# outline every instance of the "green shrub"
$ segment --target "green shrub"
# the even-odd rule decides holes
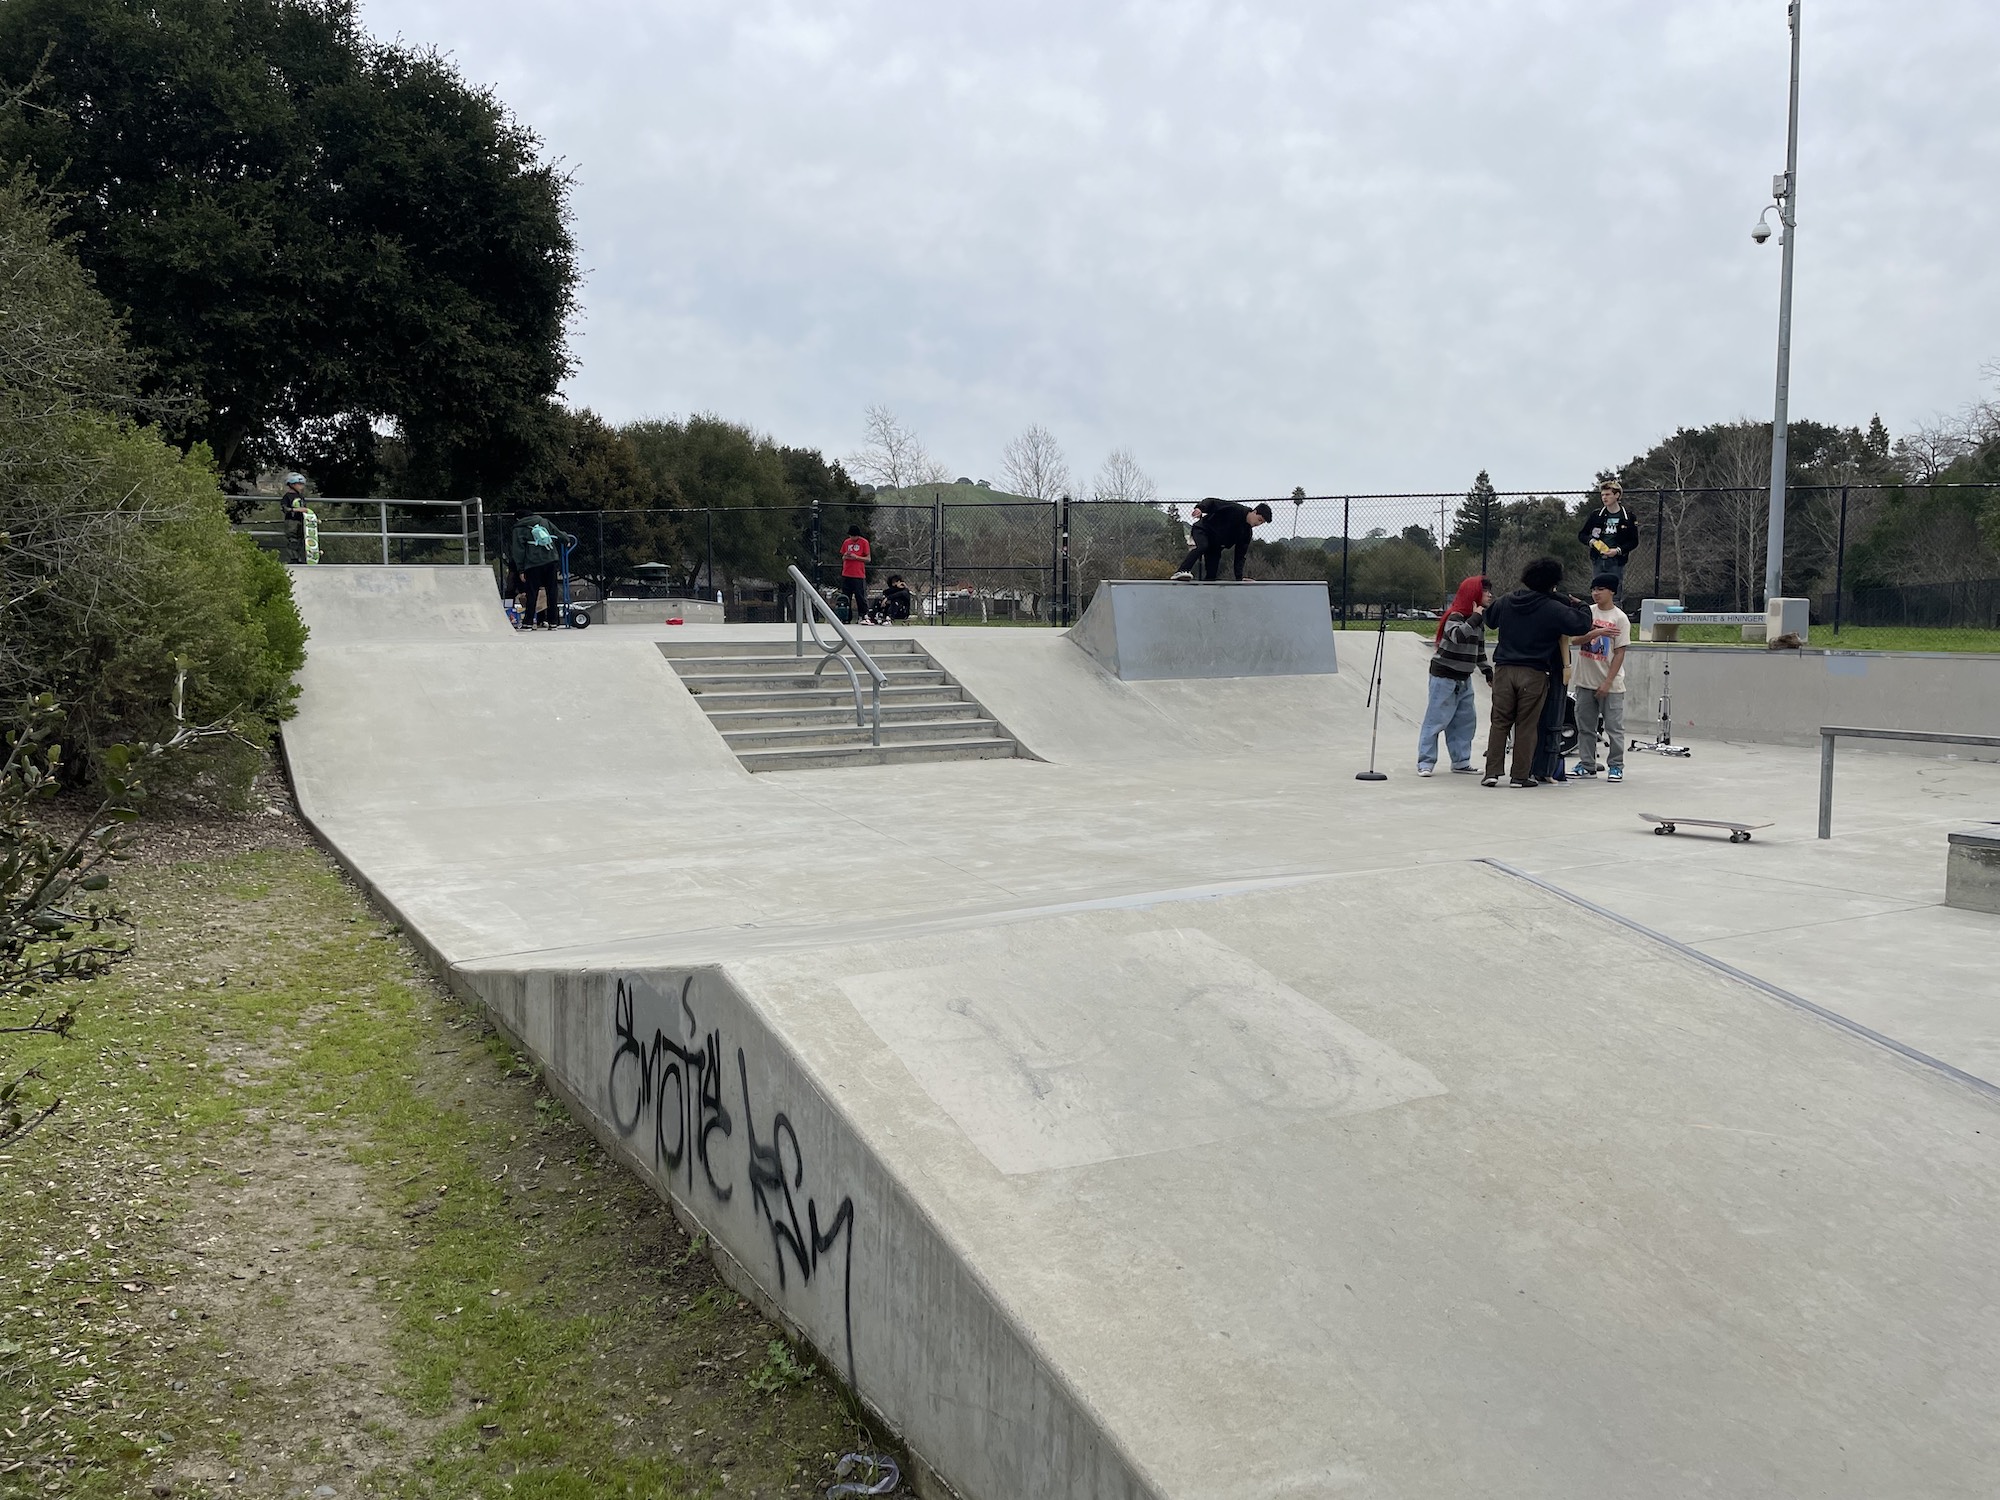
[[[66,706],[60,735],[68,775],[101,783],[109,746],[170,739],[179,698],[188,724],[229,723],[236,733],[204,740],[199,751],[177,759],[175,783],[161,789],[221,802],[241,800],[276,724],[290,714],[305,636],[283,567],[230,530],[214,466],[204,447],[184,454],[161,438],[134,397],[138,375],[114,317],[65,243],[50,236],[51,206],[26,177],[0,180],[0,725],[19,727],[31,699],[51,693]]]

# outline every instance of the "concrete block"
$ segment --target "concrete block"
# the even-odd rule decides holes
[[[628,625],[659,625],[673,617],[692,624],[720,624],[724,622],[724,606],[711,601],[672,599],[647,599],[609,598],[593,611],[594,623]]]
[[[1949,834],[1946,879],[1946,905],[1958,908],[2000,915],[2000,823],[1977,829]]]
[[[1068,637],[1116,676],[1125,681],[1332,674],[1338,671],[1327,585],[1302,582],[1216,583],[1105,581]]]
[[[1787,635],[1795,636],[1803,645],[1809,638],[1810,601],[1803,598],[1772,598],[1767,601],[1762,638],[1769,642]],[[1753,639],[1746,628],[1745,639]]]

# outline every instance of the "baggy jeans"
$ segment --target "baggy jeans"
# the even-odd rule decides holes
[[[1476,731],[1476,699],[1470,676],[1462,679],[1433,674],[1429,678],[1429,699],[1419,738],[1418,763],[1420,768],[1435,768],[1438,735],[1443,734],[1452,767],[1470,766],[1473,739]]]
[[[1598,738],[1601,734],[1609,739],[1608,767],[1622,770],[1625,758],[1626,738],[1623,720],[1626,694],[1622,691],[1609,693],[1600,700],[1593,689],[1579,687],[1575,702],[1578,730],[1578,769],[1595,772],[1600,768],[1598,757]]]
[[[1485,776],[1496,779],[1503,771],[1509,730],[1513,729],[1512,778],[1518,781],[1530,780],[1538,732],[1538,718],[1548,689],[1549,675],[1543,668],[1510,664],[1495,668],[1485,769]]]

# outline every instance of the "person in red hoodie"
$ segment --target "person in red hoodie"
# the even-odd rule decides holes
[[[867,610],[867,567],[871,557],[871,548],[859,525],[851,525],[840,547],[841,567],[840,592],[848,597],[848,623],[859,623],[865,618]]]

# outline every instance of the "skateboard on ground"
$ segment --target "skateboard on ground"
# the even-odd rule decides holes
[[[1658,835],[1670,835],[1676,833],[1678,824],[1685,823],[1692,827],[1712,828],[1729,830],[1729,842],[1750,842],[1753,830],[1774,826],[1769,822],[1753,823],[1653,815],[1641,812],[1641,819],[1655,824],[1654,833]]]

